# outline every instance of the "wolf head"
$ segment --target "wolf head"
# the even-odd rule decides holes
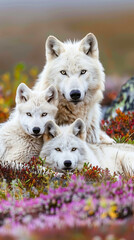
[[[32,136],[33,137],[39,138],[44,133],[45,127],[45,123],[49,120],[54,119],[55,116],[57,112],[58,99],[58,95],[57,91],[55,87],[51,86],[44,91],[40,92],[34,91],[29,88],[23,83],[22,83],[18,86],[16,96],[16,111],[19,118],[19,121],[22,128],[27,134]]]
[[[46,156],[46,162],[45,160],[46,165],[59,172],[63,172],[68,170],[71,171],[75,170],[75,168],[82,168],[85,160],[87,163],[87,158],[89,157],[86,151],[85,145],[86,131],[84,122],[80,119],[77,119],[74,123],[68,126],[64,126],[60,127],[56,125],[53,121],[47,121],[44,136],[44,145],[41,151],[40,156],[43,160]]]
[[[87,92],[91,100],[93,95],[94,96],[96,91],[102,92],[104,89],[104,77],[105,79],[103,68],[99,60],[99,53],[97,39],[91,32],[84,37],[81,41],[75,42],[68,41],[63,43],[53,36],[49,36],[46,42],[46,57],[47,63],[45,67],[45,73],[47,77],[48,84],[54,84],[58,90],[63,96],[66,100],[74,103],[75,104],[84,100]],[[102,94],[101,92],[98,98],[98,103],[102,98]]]

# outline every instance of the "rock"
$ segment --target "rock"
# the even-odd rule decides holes
[[[104,117],[105,121],[106,119],[110,119],[111,117],[115,117],[116,115],[116,109],[120,108],[119,109],[123,112],[126,113],[130,111],[131,112],[133,112],[134,110],[134,76],[126,82],[122,87],[120,92],[116,99],[112,102],[111,106],[109,106],[105,113]]]

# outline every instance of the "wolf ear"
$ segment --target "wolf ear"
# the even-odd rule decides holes
[[[57,57],[63,52],[65,51],[63,45],[63,43],[57,39],[57,38],[53,36],[49,36],[46,41],[46,57],[47,61],[50,60],[51,60]]]
[[[53,104],[56,106],[58,105],[58,93],[56,88],[52,85],[46,89],[45,92],[45,98],[48,103]]]
[[[16,104],[18,104],[23,102],[27,102],[29,100],[31,92],[31,90],[26,84],[22,83],[18,86],[16,94],[16,100],[15,98]]]
[[[81,40],[80,45],[80,51],[83,51],[85,54],[94,58],[97,58],[98,60],[99,56],[98,43],[96,38],[94,34],[90,33],[88,34]]]
[[[44,143],[45,142],[46,142],[54,138],[60,134],[60,129],[59,128],[54,121],[50,120],[45,124],[45,132],[43,136]]]
[[[75,136],[83,140],[87,139],[86,138],[86,129],[85,124],[82,119],[78,118],[79,119],[76,119],[74,123],[72,125],[72,131]]]

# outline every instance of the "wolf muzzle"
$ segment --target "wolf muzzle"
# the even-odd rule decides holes
[[[81,92],[78,90],[73,90],[70,92],[70,96],[73,101],[78,101],[79,100],[81,96]]]

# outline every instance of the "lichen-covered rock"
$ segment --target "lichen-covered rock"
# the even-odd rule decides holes
[[[126,82],[122,87],[120,92],[116,99],[112,102],[111,106],[109,107],[108,108],[104,116],[104,119],[109,119],[107,118],[115,117],[116,115],[116,109],[118,109],[118,108],[123,112],[134,111],[134,76]]]

